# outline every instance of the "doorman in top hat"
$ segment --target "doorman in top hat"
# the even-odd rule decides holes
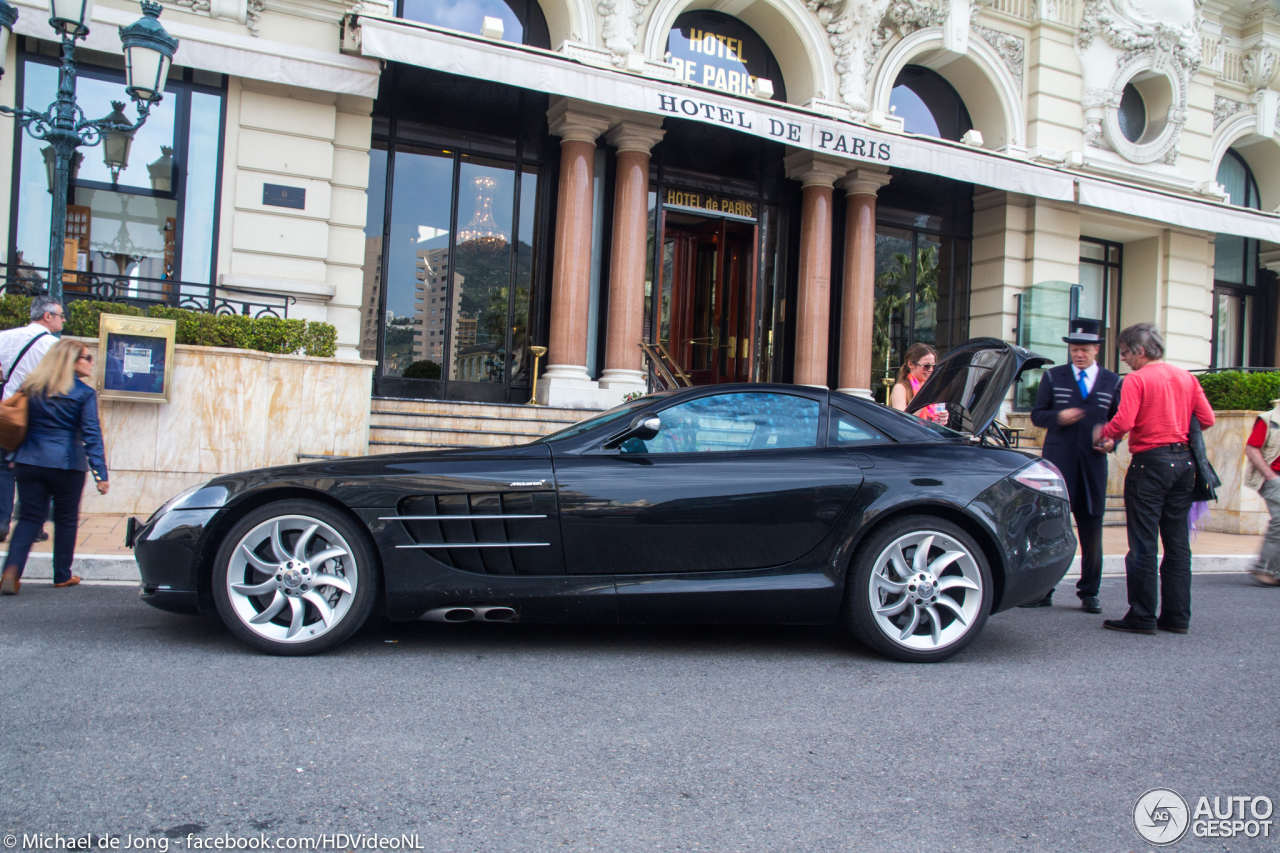
[[[1058,467],[1066,481],[1081,548],[1081,577],[1077,585],[1077,594],[1086,613],[1100,613],[1099,593],[1102,563],[1102,524],[1106,501],[1107,455],[1093,446],[1093,426],[1106,423],[1115,416],[1119,402],[1119,375],[1096,364],[1102,341],[1100,320],[1078,318],[1070,322],[1069,335],[1063,339],[1069,345],[1070,363],[1049,368],[1042,376],[1031,419],[1034,424],[1047,430],[1041,456]],[[1043,599],[1022,606],[1051,606],[1052,589]]]

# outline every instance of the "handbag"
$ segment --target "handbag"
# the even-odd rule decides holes
[[[1221,481],[1209,460],[1200,423],[1193,415],[1189,424],[1188,441],[1195,469],[1195,482],[1193,488],[1193,503],[1217,501],[1216,489],[1221,486]]]
[[[9,452],[14,451],[24,442],[27,430],[29,402],[25,392],[19,391],[8,399],[0,403],[0,448]],[[32,337],[20,352],[14,362],[14,368],[10,372],[10,377],[32,346],[42,337],[49,333],[45,332]],[[0,388],[0,395],[3,395],[9,380],[7,376]]]
[[[29,402],[25,392],[19,392],[0,403],[0,448],[9,452],[16,451],[25,439],[28,425],[28,412]]]

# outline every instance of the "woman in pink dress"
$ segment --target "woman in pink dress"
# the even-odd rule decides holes
[[[906,351],[896,382],[891,390],[890,403],[892,407],[901,411],[905,411],[923,383],[931,374],[935,366],[937,358],[935,350],[929,345],[917,342]],[[917,417],[934,422],[941,422],[942,414],[938,406],[929,406],[914,413]]]

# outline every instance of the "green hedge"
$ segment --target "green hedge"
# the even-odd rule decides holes
[[[1227,372],[1198,374],[1198,378],[1213,409],[1218,410],[1241,410],[1264,411],[1272,408],[1274,400],[1280,398],[1280,371],[1229,371]]]
[[[78,300],[70,303],[64,333],[72,336],[98,337],[101,313],[177,320],[176,343],[218,347],[239,348],[279,354],[301,353],[316,357],[333,357],[336,353],[336,329],[331,324],[266,316],[254,318],[237,314],[216,315],[163,306],[153,306],[148,312],[126,304]],[[0,298],[0,330],[19,327],[29,323],[30,297],[6,295]]]

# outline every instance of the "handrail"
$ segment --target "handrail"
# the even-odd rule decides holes
[[[670,355],[660,342],[651,344],[642,341],[639,344],[652,369],[651,374],[663,387],[659,390],[674,390],[681,387],[690,387],[692,383],[689,377]]]
[[[291,295],[231,286],[124,275],[69,270],[64,273],[63,298],[67,303],[85,300],[125,304],[143,308],[156,304],[217,315],[271,316],[287,319],[289,306],[297,303],[297,298]],[[46,294],[49,269],[24,263],[16,264],[0,261],[0,292],[34,296]]]

